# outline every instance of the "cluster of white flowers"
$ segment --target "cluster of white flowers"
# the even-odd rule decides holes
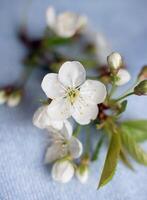
[[[52,29],[58,36],[62,37],[66,37],[65,38],[71,37],[76,33],[80,31],[85,27],[87,23],[87,19],[86,16],[80,16],[74,13],[70,12],[64,12],[58,15],[56,15],[55,9],[53,7],[49,7],[47,10],[46,14],[46,18],[47,24],[51,30]]]
[[[45,157],[45,163],[54,163],[52,170],[52,175],[53,179],[62,182],[67,182],[73,177],[75,170],[73,163],[73,159],[79,158],[82,154],[82,150],[83,150],[81,142],[77,138],[72,135],[72,127],[67,119],[72,116],[79,124],[89,124],[91,120],[97,119],[98,111],[98,105],[96,104],[102,103],[105,99],[107,94],[105,85],[99,81],[91,80],[86,80],[86,72],[84,68],[80,62],[74,61],[70,62],[68,61],[63,64],[60,69],[58,74],[52,73],[47,74],[43,79],[41,86],[48,98],[53,99],[49,105],[45,105],[39,108],[34,115],[33,122],[36,127],[43,129],[47,129],[51,138],[52,144],[47,150]],[[82,182],[86,181],[88,177],[88,169],[85,165],[82,171],[79,166],[76,171],[76,175],[78,179]]]
[[[50,104],[41,106],[35,113],[33,119],[34,125],[41,129],[46,129],[48,132],[51,139],[51,143],[46,152],[45,159],[45,163],[53,163],[52,171],[51,173],[54,180],[64,183],[68,182],[76,174],[77,178],[83,183],[87,180],[89,172],[88,165],[81,164],[77,166],[73,161],[82,155],[83,151],[82,143],[73,134],[73,129],[68,119],[72,116],[76,122],[81,125],[85,125],[96,119],[98,115],[98,104],[103,103],[107,95],[106,87],[103,83],[97,80],[86,80],[86,72],[82,64],[77,61],[68,61],[63,63],[58,74],[54,73],[48,73],[43,79],[41,85],[42,89],[51,102]],[[50,29],[56,33],[59,37],[71,37],[78,32],[85,26],[87,21],[85,16],[79,16],[73,13],[66,12],[56,15],[53,7],[49,7],[47,11],[47,23]],[[117,71],[115,84],[118,86],[124,84],[130,80],[130,76],[127,70],[121,68],[122,64],[122,58],[118,53],[114,52],[106,59],[111,70]],[[101,35],[97,36],[96,48],[102,50],[99,58],[101,63],[106,64],[106,60],[104,58],[110,51],[104,38]]]

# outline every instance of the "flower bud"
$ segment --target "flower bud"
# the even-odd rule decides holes
[[[13,107],[17,106],[20,102],[22,97],[22,93],[19,91],[16,91],[12,92],[9,96],[7,100],[7,104],[9,107]]]
[[[52,168],[51,174],[53,179],[56,181],[63,183],[69,182],[73,176],[74,174],[74,168],[71,162],[67,160],[60,160],[56,162],[55,163]]]
[[[121,67],[122,65],[122,58],[120,54],[116,52],[114,52],[110,54],[107,58],[108,66],[109,64],[110,68],[115,69],[117,69]]]
[[[138,76],[138,79],[141,81],[147,79],[147,65],[143,67],[140,72]]]
[[[82,165],[82,164],[79,166],[78,167],[76,170],[76,176],[81,183],[86,183],[87,179],[88,179],[89,171],[88,166],[86,165]]]
[[[5,103],[7,101],[7,97],[5,91],[4,90],[0,90],[0,105]]]
[[[134,94],[139,95],[139,96],[142,95],[147,95],[147,80],[144,80],[140,82],[134,89]]]
[[[124,69],[119,69],[119,70],[116,75],[115,85],[116,84],[118,86],[124,85],[125,84],[130,81],[131,77],[128,71]]]

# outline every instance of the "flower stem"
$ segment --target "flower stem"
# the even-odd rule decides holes
[[[125,98],[134,94],[134,92],[131,92],[127,94],[123,96],[122,96],[119,98],[114,101],[117,102]]]
[[[80,133],[81,131],[81,125],[78,124],[73,134],[76,138]]]
[[[115,84],[113,82],[109,95],[108,96],[108,100],[110,100],[110,99],[114,93],[116,89],[117,88]]]
[[[103,143],[104,139],[104,135],[102,135],[98,141],[96,147],[94,151],[91,159],[92,161],[96,161],[98,158],[98,154],[99,156],[100,149]]]
[[[85,154],[89,155],[90,147],[90,129],[88,125],[86,128],[86,136],[85,149]]]

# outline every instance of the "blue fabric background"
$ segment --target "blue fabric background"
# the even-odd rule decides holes
[[[4,106],[0,107],[0,200],[90,200],[127,200],[147,200],[147,168],[139,165],[133,161],[136,170],[136,174],[129,170],[119,163],[114,179],[109,184],[98,191],[95,190],[97,185],[106,152],[105,146],[101,152],[99,161],[91,165],[91,175],[87,184],[82,186],[75,178],[68,184],[62,185],[52,181],[50,174],[49,169],[43,165],[43,157],[47,143],[47,139],[46,135],[32,125],[32,117],[33,113],[37,107],[37,99],[43,95],[37,78],[34,76],[29,82],[27,89],[27,95],[22,104],[18,108],[10,109]],[[33,0],[29,9],[28,22],[30,34],[34,35],[38,35],[42,34],[45,23],[45,11],[48,5],[53,5],[59,10],[63,10],[68,9],[87,14],[90,19],[92,25],[106,35],[113,45],[113,49],[122,53],[127,61],[128,67],[132,74],[133,79],[142,65],[147,63],[147,1],[145,0],[69,0]],[[25,50],[16,38],[16,29],[20,22],[27,1],[23,0],[0,0],[0,85],[16,80],[22,68],[20,61],[25,54]],[[130,97],[129,105],[124,118],[147,118],[147,98],[143,97]],[[147,142],[142,145],[147,149]]]

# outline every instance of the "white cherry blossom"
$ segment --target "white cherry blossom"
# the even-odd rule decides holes
[[[46,18],[47,24],[56,34],[62,37],[69,38],[67,37],[72,37],[76,32],[82,30],[85,26],[87,22],[87,18],[84,16],[80,16],[74,13],[70,12],[65,12],[61,13],[58,15],[57,16],[53,7],[49,7],[47,10],[46,14]]]
[[[130,73],[125,69],[119,69],[119,70],[116,76],[117,76],[117,79],[115,83],[117,86],[120,86],[125,84],[130,81],[131,77]]]
[[[67,120],[64,124],[63,128],[60,130],[55,129],[51,127],[48,128],[49,133],[51,138],[51,144],[48,148],[46,152],[45,159],[45,163],[51,163],[64,157],[69,156],[73,159],[79,158],[81,156],[83,149],[82,144],[76,137],[72,136],[72,127],[71,125]]]
[[[74,174],[74,168],[71,162],[67,160],[60,160],[56,162],[55,162],[52,168],[51,174],[53,179],[56,181],[63,183],[66,183],[70,181]]]
[[[106,88],[104,84],[99,81],[93,80],[86,80],[86,72],[82,64],[76,61],[66,61],[61,67],[58,74],[52,73],[47,74],[44,78],[41,85],[43,90],[48,97],[52,99],[52,101],[48,107],[48,114],[52,119],[57,120],[64,120],[72,116],[79,124],[88,124],[92,120],[96,119],[98,112],[98,108],[97,104],[101,103],[105,100],[106,94]]]

